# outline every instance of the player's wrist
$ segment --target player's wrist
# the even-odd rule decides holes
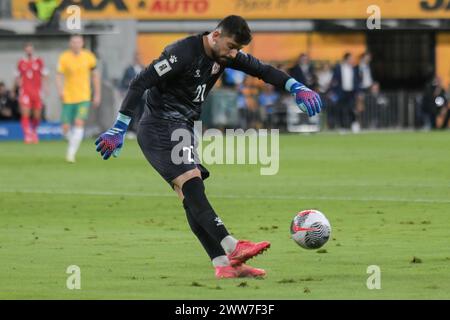
[[[126,131],[131,121],[131,117],[130,117],[119,112],[114,127],[116,127]]]
[[[285,86],[285,90],[291,93],[294,93],[295,90],[303,86],[305,86],[304,85],[293,78],[290,78],[290,79],[286,81]]]

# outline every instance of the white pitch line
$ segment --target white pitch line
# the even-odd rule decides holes
[[[318,183],[309,183],[306,185],[300,185],[299,183],[291,182],[283,182],[283,186],[287,186],[310,187],[371,187],[376,188],[380,187],[385,188],[441,188],[450,188],[450,184],[422,184],[424,183],[419,184],[403,183],[362,183],[324,183],[326,184]],[[253,182],[240,181],[239,183],[240,185],[247,184],[253,184]]]
[[[450,203],[450,199],[435,199],[417,198],[413,199],[403,198],[364,197],[360,198],[352,197],[328,196],[280,195],[263,195],[259,196],[255,195],[238,195],[230,194],[224,195],[212,194],[208,194],[208,197],[213,198],[236,199],[254,199],[277,200],[312,200],[335,201],[358,201],[367,202],[371,201],[388,202],[401,202],[424,203]],[[0,190],[0,193],[9,193],[42,194],[67,195],[78,195],[101,196],[113,196],[118,197],[122,196],[139,197],[166,197],[174,198],[176,194],[168,193],[143,193],[121,192],[95,191],[75,191],[77,192],[65,191],[39,190],[28,190],[25,189],[21,190]]]

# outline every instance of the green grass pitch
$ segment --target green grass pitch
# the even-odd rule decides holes
[[[27,145],[17,142],[0,142],[0,299],[450,299],[450,137],[448,132],[411,133],[369,133],[357,135],[322,134],[312,135],[281,135],[280,140],[280,170],[276,176],[260,176],[259,166],[229,165],[210,165],[211,178],[206,181],[207,193],[213,206],[228,228],[237,238],[272,241],[270,251],[249,261],[250,265],[265,268],[268,274],[264,280],[256,279],[216,280],[209,260],[189,228],[182,207],[174,193],[145,160],[135,141],[127,140],[121,157],[104,162],[96,153],[91,139],[82,144],[75,166],[63,161],[66,144],[62,142],[43,142],[38,145]],[[301,249],[290,239],[289,226],[292,218],[299,210],[315,208],[324,212],[332,224],[332,237],[322,251]],[[66,268],[74,264],[81,268],[81,290],[68,290]],[[372,265],[379,266],[381,271],[381,289],[369,290],[366,284],[368,277],[367,268]]]

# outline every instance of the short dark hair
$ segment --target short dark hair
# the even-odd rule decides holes
[[[360,56],[360,58],[363,58],[367,56],[371,56],[371,53],[368,51],[363,52]]]
[[[221,30],[225,36],[233,37],[236,42],[241,45],[247,45],[251,42],[252,38],[251,31],[245,19],[240,16],[234,15],[230,15],[225,18],[218,24],[217,29]]]
[[[352,55],[350,52],[346,52],[343,57],[343,60],[348,60]]]

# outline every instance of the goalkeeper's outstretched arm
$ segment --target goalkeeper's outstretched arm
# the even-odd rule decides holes
[[[112,154],[115,158],[119,155],[124,143],[124,138],[135,109],[139,104],[145,90],[149,89],[164,81],[174,77],[182,73],[192,60],[192,57],[187,50],[181,46],[173,46],[164,50],[160,57],[152,62],[131,81],[129,88],[119,110],[116,121],[113,126],[99,137],[95,142],[98,152],[100,152],[104,160],[108,160]],[[177,63],[170,62],[170,56],[174,54],[178,57]]]
[[[293,95],[295,98],[296,103],[299,109],[311,116],[321,112],[322,104],[320,96],[315,92],[308,88],[303,84],[292,78],[284,72],[260,61],[254,57],[248,54],[242,52],[238,52],[235,58],[231,60],[228,66],[231,68],[239,70],[251,75],[259,78],[265,82],[271,84],[280,89],[284,89]]]

